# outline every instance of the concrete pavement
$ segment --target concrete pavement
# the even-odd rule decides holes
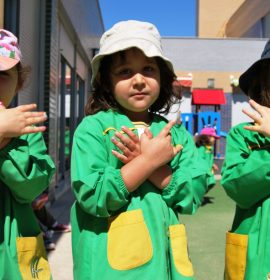
[[[53,238],[52,238],[56,245],[56,249],[47,253],[53,278],[53,280],[73,280],[73,267],[71,245],[71,232],[67,233],[54,233]],[[70,224],[70,209],[74,201],[74,197],[69,187],[61,196],[58,200],[53,203],[49,209],[54,216],[58,222],[63,223]]]

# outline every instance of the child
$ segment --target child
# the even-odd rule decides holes
[[[236,211],[231,231],[227,233],[225,279],[231,279],[260,280],[269,279],[270,275],[270,225],[269,221],[270,213],[270,179],[269,175],[270,157],[270,41],[268,41],[262,54],[261,59],[256,62],[245,72],[241,75],[239,80],[241,89],[251,98],[249,102],[255,112],[244,109],[243,112],[255,121],[253,122],[240,124],[232,128],[227,138],[226,156],[222,170],[222,184],[226,192],[236,203]]]
[[[178,213],[193,213],[203,199],[194,192],[192,182],[205,191],[206,172],[196,168],[191,161],[197,156],[193,140],[182,126],[174,127],[174,121],[169,122],[155,112],[168,112],[172,104],[173,94],[172,83],[175,77],[172,64],[162,53],[159,34],[155,26],[149,23],[131,20],[118,23],[102,35],[100,43],[100,50],[92,62],[92,83],[94,90],[86,107],[86,116],[75,132],[72,155],[71,169],[72,187],[76,197],[71,213],[73,258],[74,262],[74,279],[142,279],[146,280],[161,279],[193,279],[193,268],[188,256],[186,235],[184,225],[178,223]]]
[[[217,166],[214,162],[214,147],[216,139],[218,139],[221,137],[216,134],[215,128],[210,127],[206,127],[201,130],[201,131],[199,135],[195,135],[195,143],[198,150],[199,157],[201,158],[203,162],[202,164],[207,164],[209,170],[212,175],[209,179],[207,184],[208,186],[208,190],[215,186],[215,181],[214,172],[218,170]]]
[[[6,109],[17,92],[23,85],[25,78],[25,74],[24,69],[21,64],[21,53],[18,46],[16,37],[8,31],[0,29],[0,145],[0,235],[0,279],[10,279],[14,280],[31,279],[50,279],[51,277],[47,259],[43,243],[42,235],[31,207],[31,201],[47,187],[54,172],[55,168],[51,159],[46,153],[46,148],[41,133],[45,130],[45,126],[33,126],[46,120],[46,116],[44,112],[32,112],[36,108],[36,104],[23,105],[10,109]]]
[[[52,214],[47,208],[46,205],[47,200],[48,202],[48,191],[46,190],[40,195],[32,202],[32,207],[34,211],[34,213],[39,223],[40,227],[43,232],[43,234],[44,244],[47,251],[54,250],[56,247],[55,243],[52,240],[52,236],[54,232],[59,233],[64,233],[72,231],[70,225],[66,224],[59,223]]]

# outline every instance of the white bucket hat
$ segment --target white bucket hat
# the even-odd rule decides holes
[[[147,22],[143,22],[134,20],[129,20],[127,21],[122,21],[117,23],[110,29],[105,32],[102,36],[100,40],[100,46],[99,53],[95,55],[91,63],[92,67],[92,77],[91,81],[92,85],[99,71],[100,63],[103,57],[121,51],[134,47],[140,49],[148,57],[158,57],[162,58],[172,72],[174,73],[173,65],[172,65],[171,61],[162,54],[162,49],[160,35],[156,27],[152,24]]]

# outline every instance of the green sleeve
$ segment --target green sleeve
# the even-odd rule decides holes
[[[198,163],[198,153],[192,138],[186,130],[180,129],[176,126],[172,131],[174,137],[175,144],[181,144],[183,147],[182,151],[175,157],[171,163],[172,172],[173,174],[169,185],[163,190],[162,195],[168,206],[172,207],[177,211],[181,213],[191,214],[195,212],[198,207],[200,206],[207,188],[207,178],[209,175],[205,166],[203,166]],[[178,128],[178,132],[174,130]]]
[[[74,136],[73,142],[71,171],[72,187],[76,198],[82,209],[89,214],[99,217],[108,217],[124,206],[129,202],[129,193],[124,183],[120,171],[120,167],[115,169],[117,159],[108,154],[111,150],[105,145],[109,145],[102,133],[102,129],[96,121],[92,121],[91,117],[86,117],[77,129]],[[115,160],[114,164],[109,161]]]
[[[11,192],[14,198],[20,203],[30,203],[45,189],[49,186],[51,178],[55,171],[55,166],[49,155],[46,154],[46,147],[41,133],[35,133],[33,134],[25,135],[18,138],[14,138],[7,146],[0,150],[0,180]]]
[[[269,170],[270,164],[270,152],[269,143],[257,149],[251,150],[249,147],[249,141],[258,139],[258,134],[251,132],[246,132],[243,127],[238,127],[231,130],[227,138],[226,155],[222,170],[222,179],[221,183],[228,195],[242,208],[248,208],[256,203],[270,194],[270,174]]]
[[[215,185],[215,179],[213,171],[213,167],[214,159],[213,151],[212,147],[211,147],[199,146],[201,147],[197,147],[198,155],[198,160],[199,164],[204,166],[207,167],[208,175],[207,183],[208,189]]]

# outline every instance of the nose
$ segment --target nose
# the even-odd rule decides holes
[[[145,80],[144,76],[140,73],[136,73],[133,77],[133,85],[140,85],[145,84]]]

